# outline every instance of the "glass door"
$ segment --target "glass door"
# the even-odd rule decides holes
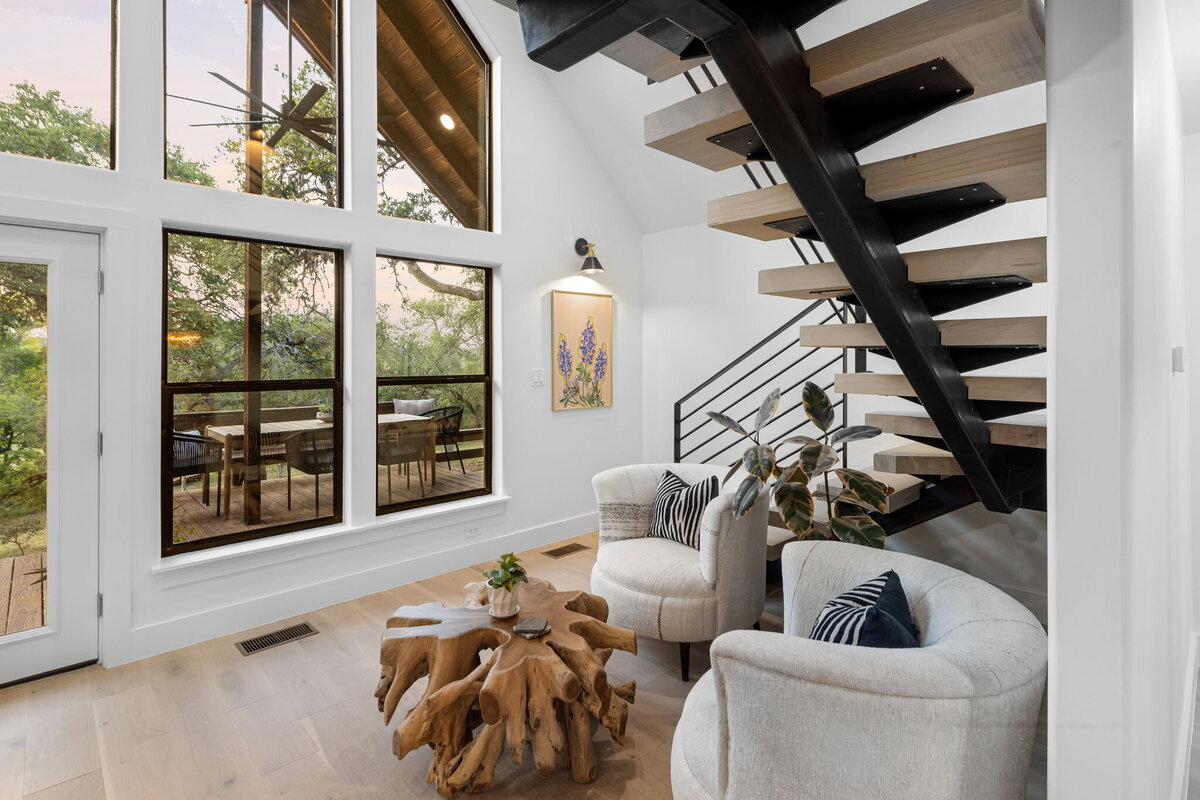
[[[0,224],[0,685],[98,658],[98,516],[99,424],[98,416],[99,236]]]

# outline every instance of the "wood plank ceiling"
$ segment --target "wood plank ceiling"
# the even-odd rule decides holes
[[[377,3],[378,89],[378,121],[381,141],[396,149],[421,180],[465,227],[484,229],[489,227],[489,198],[488,63],[446,0],[381,0]],[[290,0],[294,34],[310,56],[328,74],[333,75],[334,18],[331,0]],[[286,25],[289,0],[263,0],[267,8]],[[449,131],[440,121],[443,114],[455,122]]]

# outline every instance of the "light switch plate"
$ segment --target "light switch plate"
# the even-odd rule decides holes
[[[545,386],[545,369],[532,369],[530,375],[531,386],[538,387]]]

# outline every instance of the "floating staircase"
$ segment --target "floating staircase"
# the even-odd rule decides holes
[[[712,60],[728,83],[700,92],[694,96],[652,114],[645,121],[645,144],[713,171],[773,161],[784,182],[713,200],[708,211],[709,226],[753,239],[822,242],[830,259],[759,272],[759,292],[813,302],[836,301],[846,310],[836,325],[801,324],[797,341],[802,348],[857,353],[855,369],[836,373],[832,388],[844,395],[896,396],[916,403],[921,411],[870,413],[866,421],[910,442],[874,454],[874,468],[904,486],[880,521],[890,533],[975,501],[1000,512],[1045,506],[1045,419],[1032,413],[1046,407],[1045,378],[972,374],[977,370],[1043,353],[1048,345],[1045,317],[940,318],[945,314],[1046,281],[1046,241],[1039,237],[901,254],[898,245],[1011,202],[1046,197],[1046,127],[1040,124],[861,165],[856,151],[951,105],[1044,80],[1044,14],[1040,0],[930,0],[806,51],[794,29],[836,4],[837,0],[723,3],[706,0],[593,0],[568,6],[551,0],[522,0],[520,13],[528,52],[537,62],[559,70],[637,34],[677,53],[677,67]],[[862,371],[867,352],[892,359],[896,371],[884,374]]]

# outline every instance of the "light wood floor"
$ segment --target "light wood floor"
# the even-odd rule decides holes
[[[0,635],[22,632],[43,626],[45,617],[45,583],[36,572],[46,566],[45,552],[0,559]]]
[[[397,606],[432,601],[459,604],[462,585],[479,578],[479,565],[303,615],[320,634],[244,658],[234,648],[233,641],[276,628],[277,624],[212,641],[109,670],[97,666],[0,691],[0,800],[92,800],[191,800],[195,798],[410,798],[438,798],[424,779],[430,751],[424,750],[397,761],[373,695],[379,672],[378,643],[383,622]],[[670,741],[690,684],[679,680],[676,645],[642,639],[637,656],[615,652],[608,667],[610,682],[638,681],[623,747],[597,733],[598,779],[590,785],[574,785],[566,771],[541,779],[528,758],[520,768],[503,758],[492,797],[668,799]],[[597,538],[594,534],[575,538],[591,548],[555,561],[534,551],[522,554],[531,574],[553,581],[560,589],[587,589]],[[693,676],[707,670],[707,645],[696,645],[691,655]],[[405,698],[404,713],[424,686],[420,681]],[[763,625],[769,629],[777,618],[767,615]]]

